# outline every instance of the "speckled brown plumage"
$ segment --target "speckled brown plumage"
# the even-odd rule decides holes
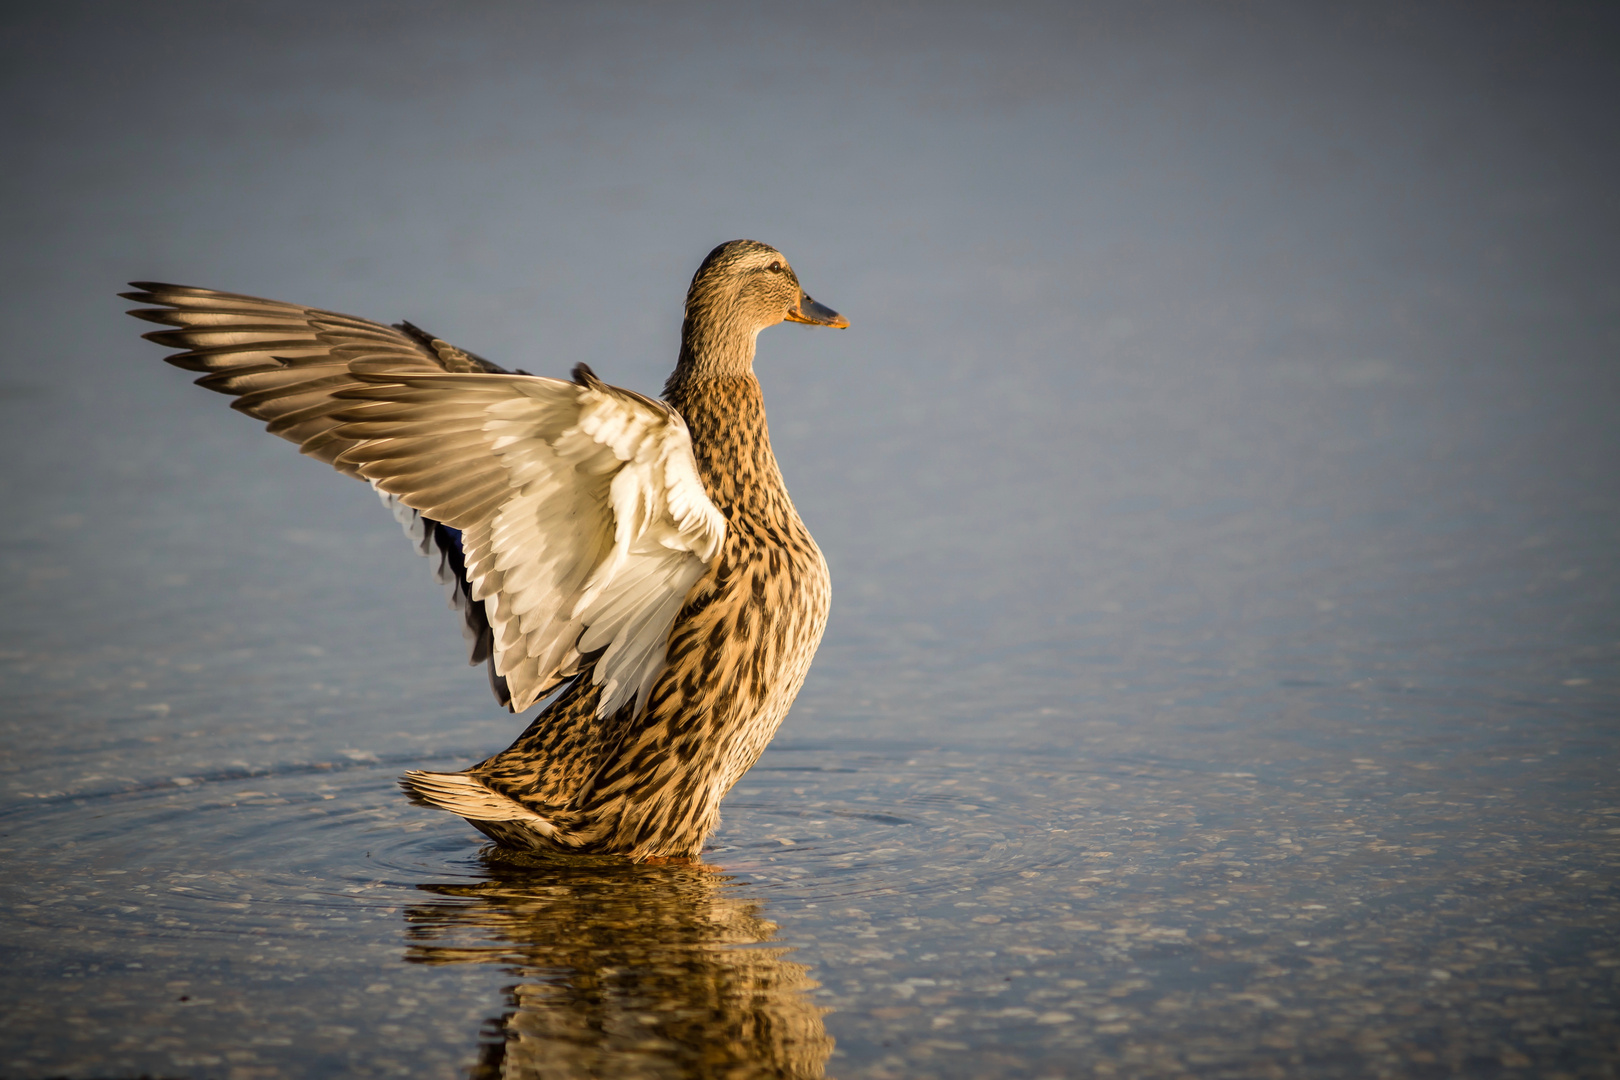
[[[492,838],[509,845],[678,857],[693,857],[719,820],[719,802],[740,776],[756,762],[797,696],[825,627],[830,605],[830,581],[825,561],[789,498],[770,446],[761,388],[751,374],[674,382],[665,396],[688,423],[706,491],[728,521],[725,544],[718,564],[695,588],[672,629],[666,669],[656,682],[644,714],[634,721],[626,708],[605,725],[592,719],[597,694],[582,675],[508,749],[468,770],[488,787],[535,810],[564,831],[557,839],[537,836],[519,821],[472,821]]]
[[[826,564],[789,498],[770,446],[763,399],[752,369],[758,332],[785,320],[840,327],[847,321],[808,298],[780,251],[746,239],[718,246],[700,265],[688,293],[680,354],[661,403],[608,385],[581,365],[570,382],[507,371],[405,323],[389,327],[337,313],[190,287],[143,283],[131,298],[159,306],[131,313],[174,328],[146,336],[188,350],[170,357],[303,451],[375,486],[424,555],[431,556],[463,617],[474,663],[487,662],[498,700],[517,711],[555,694],[512,747],[461,773],[409,772],[401,782],[418,801],[458,813],[504,846],[665,859],[694,857],[717,823],[720,800],[763,751],[798,693],[827,621],[830,592]]]

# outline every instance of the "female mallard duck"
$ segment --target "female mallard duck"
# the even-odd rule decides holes
[[[391,327],[325,311],[190,287],[138,282],[126,298],[159,306],[130,313],[172,328],[145,337],[185,351],[166,358],[179,367],[208,373],[197,383],[237,398],[232,407],[269,422],[266,428],[346,473],[370,481],[438,570],[463,618],[474,664],[486,661],[498,700],[518,712],[561,689],[510,748],[460,773],[408,772],[401,782],[414,799],[458,813],[501,845],[564,852],[624,854],[634,859],[695,857],[717,823],[720,800],[770,742],[802,684],[826,623],[830,598],[827,566],[789,498],[769,443],[761,390],[751,370],[758,332],[785,320],[844,328],[846,319],[807,297],[783,255],[765,244],[740,239],[713,249],[695,274],[687,299],[680,356],[660,401],[602,383],[582,364],[569,382],[508,371],[404,323]]]

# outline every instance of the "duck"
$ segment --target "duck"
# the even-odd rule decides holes
[[[690,280],[676,365],[657,399],[603,382],[583,363],[565,380],[503,367],[404,322],[388,325],[320,309],[188,286],[136,281],[122,297],[143,305],[129,314],[164,327],[143,337],[179,351],[165,357],[302,451],[371,486],[433,568],[460,617],[471,664],[485,666],[496,700],[515,714],[543,706],[510,747],[460,772],[408,771],[399,782],[414,802],[458,814],[502,848],[556,855],[613,855],[639,862],[697,862],[727,792],[761,756],[803,685],[828,621],[831,593],[827,563],[790,498],[771,446],[762,391],[753,369],[758,334],[782,321],[845,329],[848,319],[809,297],[783,253],[757,240],[735,240],[713,248]]]

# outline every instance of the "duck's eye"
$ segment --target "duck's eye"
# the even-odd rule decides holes
[[[779,274],[783,272],[783,266],[781,262],[777,261],[770,264],[767,268],[770,272]]]

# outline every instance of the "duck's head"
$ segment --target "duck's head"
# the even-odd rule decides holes
[[[808,297],[794,271],[782,253],[768,245],[750,240],[735,240],[713,248],[694,275],[687,297],[683,335],[682,364],[723,370],[751,365],[755,338],[761,330],[785,321],[840,328],[850,325],[842,315]]]

